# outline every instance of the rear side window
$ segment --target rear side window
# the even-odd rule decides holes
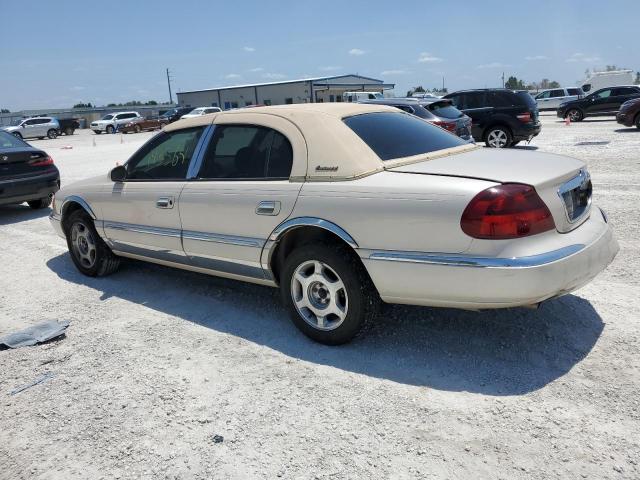
[[[581,89],[575,88],[571,88],[567,89],[569,95],[573,95],[571,96],[578,95],[582,95],[583,93]]]
[[[503,107],[509,107],[514,105],[514,99],[510,93],[504,92],[487,92],[487,102],[489,106],[498,108]]]
[[[556,90],[553,90],[551,93],[551,97],[556,98],[565,96],[565,94],[564,90],[560,89]]]
[[[528,107],[532,109],[537,109],[537,104],[534,98],[528,92],[524,91],[519,91],[514,93],[507,93],[512,99],[512,104],[519,105],[523,105]]]
[[[265,127],[249,125],[218,125],[204,158],[203,164],[198,176],[203,179],[286,179],[290,176],[293,160],[293,154],[291,145],[288,139],[279,132]]]
[[[425,106],[427,109],[435,115],[440,117],[454,119],[463,116],[462,112],[448,102],[435,102]]]
[[[612,94],[614,96],[627,95],[631,95],[640,93],[640,91],[632,87],[621,87],[614,89],[614,90]]]
[[[402,113],[381,112],[357,115],[343,119],[345,124],[375,152],[381,160],[390,160],[432,152],[467,144],[462,139],[428,123],[414,116]]]

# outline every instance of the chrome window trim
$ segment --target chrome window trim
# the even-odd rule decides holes
[[[451,266],[456,267],[489,268],[526,268],[542,266],[565,258],[575,254],[585,248],[585,244],[574,244],[555,250],[535,255],[519,257],[504,258],[494,257],[485,257],[456,254],[389,251],[380,251],[374,252],[369,255],[370,260],[388,261],[410,263]]]
[[[561,200],[565,216],[569,224],[573,224],[585,218],[590,213],[592,201],[592,195],[588,199],[588,203],[581,215],[580,215],[573,219],[570,218],[563,195],[568,192],[583,185],[586,185],[590,180],[590,174],[585,168],[581,168],[577,175],[560,186],[557,191],[557,194]]]

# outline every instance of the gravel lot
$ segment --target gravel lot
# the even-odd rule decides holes
[[[65,338],[44,345],[0,352],[0,479],[118,479],[377,478],[636,479],[640,477],[640,339],[638,325],[640,309],[640,214],[640,130],[620,128],[610,117],[566,126],[552,115],[543,115],[543,133],[526,148],[572,155],[587,161],[595,185],[594,201],[607,211],[622,249],[615,261],[599,278],[574,294],[545,303],[537,312],[524,309],[476,313],[451,310],[389,306],[368,336],[343,347],[331,348],[312,343],[292,326],[279,303],[276,290],[130,261],[111,277],[100,279],[85,278],[74,269],[63,241],[54,234],[47,217],[50,211],[32,211],[26,206],[0,207],[0,238],[2,265],[0,284],[0,335],[50,318],[72,321]],[[82,130],[72,137],[31,142],[51,154],[61,170],[63,184],[103,172],[123,161],[152,134],[97,136]],[[50,371],[52,379],[12,396],[8,392]]]

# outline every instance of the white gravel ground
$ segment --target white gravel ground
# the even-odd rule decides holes
[[[543,132],[528,148],[567,154],[587,161],[595,186],[594,200],[608,212],[622,249],[609,269],[577,293],[545,303],[537,312],[523,309],[478,313],[426,308],[388,306],[372,332],[351,344],[333,349],[310,342],[289,323],[275,290],[136,262],[127,262],[119,272],[103,280],[83,277],[74,269],[63,241],[53,234],[45,211],[32,211],[27,206],[0,207],[0,335],[48,319],[71,320],[66,338],[44,345],[0,352],[0,479],[126,479],[371,478],[640,479],[640,412],[639,408],[640,214],[640,131],[620,128],[612,119],[595,119],[568,126],[545,114]],[[150,134],[98,137],[84,130],[73,137],[32,142],[54,156],[65,184],[108,170],[116,161],[123,162]],[[8,392],[50,371],[53,378],[13,396]]]

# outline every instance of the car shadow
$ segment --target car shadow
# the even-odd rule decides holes
[[[614,130],[614,132],[619,133],[631,133],[636,132],[634,133],[640,134],[640,129],[639,129],[635,127],[629,127],[625,128],[621,128]]]
[[[0,205],[0,226],[18,223],[28,221],[50,215],[52,209],[48,208],[39,209],[35,210],[31,208],[26,204],[13,204],[9,205]]]
[[[538,310],[520,309],[475,312],[447,309],[386,305],[372,328],[366,335],[340,347],[329,347],[312,342],[294,327],[279,300],[278,290],[135,261],[124,262],[117,274],[103,278],[85,277],[74,268],[69,253],[50,258],[46,265],[63,280],[101,291],[101,300],[115,297],[271,348],[291,357],[389,381],[447,391],[465,391],[490,395],[521,395],[541,388],[566,374],[590,352],[603,330],[603,322],[589,302],[577,296],[570,295],[544,303]]]

